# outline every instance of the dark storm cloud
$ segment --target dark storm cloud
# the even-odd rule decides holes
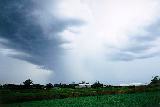
[[[61,40],[57,33],[61,32],[69,26],[76,25],[80,25],[78,24],[82,23],[76,20],[68,19],[59,19],[55,16],[54,15],[52,16],[45,11],[45,7],[43,7],[43,3],[49,2],[51,0],[46,0],[45,2],[41,0],[1,0],[0,3],[0,37],[4,39],[8,40],[8,42],[2,42],[0,43],[10,49],[13,49],[19,52],[21,52],[26,54],[28,55],[15,55],[11,57],[13,57],[21,59],[37,65],[39,65],[51,70],[56,69],[58,61],[58,58],[62,55],[63,51],[63,50],[60,46],[61,44],[65,42],[66,41]],[[51,19],[47,22],[42,20],[46,18],[50,18]],[[38,20],[42,21],[42,23],[40,22],[39,24]],[[33,13],[36,12],[38,13],[38,15]],[[44,22],[44,26],[43,28],[43,24]]]

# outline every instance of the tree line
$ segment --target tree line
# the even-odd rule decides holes
[[[28,79],[24,81],[23,84],[18,85],[14,84],[8,84],[0,85],[0,89],[50,89],[55,87],[64,88],[76,88],[74,87],[79,86],[79,84],[73,83],[69,84],[65,84],[59,83],[61,84],[55,84],[49,83],[45,85],[38,84],[34,84],[32,80],[30,79]],[[160,86],[160,78],[159,76],[155,76],[147,86]],[[98,81],[96,82],[90,86],[92,87],[90,88],[101,88],[105,85],[103,84]],[[120,86],[115,86],[107,85],[107,87],[122,87]],[[135,86],[130,86],[131,88]],[[82,85],[84,82],[83,80]]]

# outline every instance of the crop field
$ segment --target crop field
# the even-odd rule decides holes
[[[10,103],[14,103],[30,101],[36,101],[50,99],[56,99],[73,98],[78,97],[91,96],[104,95],[121,94],[125,94],[141,92],[151,92],[155,91],[160,90],[160,87],[155,88],[137,87],[133,88],[125,87],[117,88],[111,87],[107,87],[109,88],[84,88],[80,89],[64,88],[53,88],[48,90],[40,89],[23,89],[19,90],[7,89],[1,89],[0,92],[0,103],[4,103],[6,104]]]
[[[160,91],[157,91],[153,92],[146,92],[138,93],[128,94],[124,94],[106,95],[93,96],[83,97],[70,98],[60,99],[51,100],[33,101],[20,103],[8,104],[0,105],[3,107],[160,107]]]
[[[28,89],[16,90],[4,89],[0,90],[0,103],[12,103],[19,102],[32,101],[36,100],[51,99],[60,99],[74,97],[89,96],[93,96],[101,94],[102,95],[107,94],[124,93],[124,92],[128,93],[133,91],[133,90],[126,88],[115,88],[109,87],[111,88],[100,88],[96,89],[92,88],[73,89],[71,88],[53,88],[49,90],[37,89]]]

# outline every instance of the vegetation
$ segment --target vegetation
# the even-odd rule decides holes
[[[103,87],[103,84],[102,84],[98,81],[99,82],[95,82],[92,86],[92,88],[96,88]]]
[[[7,107],[159,107],[160,105],[160,91],[156,92],[141,93],[131,94],[124,94],[112,95],[94,96],[87,97],[71,98],[61,99],[53,100],[49,100],[37,101],[21,103],[12,104],[4,105]]]
[[[151,81],[150,85],[153,86],[160,86],[160,77],[159,76],[155,76]]]
[[[26,86],[30,86],[32,83],[33,85],[33,81],[30,79],[28,79],[22,83]]]
[[[48,89],[54,88],[52,87],[54,86],[50,83],[48,84],[46,84],[45,88]]]
[[[136,86],[118,86],[104,85],[98,81],[93,84],[92,83],[91,87],[86,88],[88,87],[81,88],[77,86],[80,85],[75,83],[69,84],[54,84],[54,85],[50,83],[45,85],[36,84],[35,85],[31,79],[24,81],[24,85],[7,84],[1,85],[0,86],[0,107],[6,105],[4,106],[8,105],[12,107],[12,105],[16,107],[20,105],[20,107],[26,107],[30,105],[32,107],[32,105],[35,107],[39,105],[39,107],[41,107],[40,105],[46,104],[47,106],[43,105],[46,107],[54,105],[57,107],[58,106],[64,106],[63,104],[67,105],[70,107],[69,105],[77,107],[82,106],[89,106],[87,105],[93,106],[98,104],[101,106],[105,105],[104,106],[106,107],[108,105],[117,107],[117,106],[128,107],[129,104],[134,105],[140,104],[142,106],[146,104],[147,106],[160,103],[160,80],[158,76],[157,76],[152,79],[150,84],[146,85]],[[80,84],[89,85],[91,84],[83,82]],[[40,101],[38,102],[28,102],[30,101]],[[71,102],[72,103],[67,103],[67,101]],[[115,101],[117,103],[112,103]],[[16,103],[18,104],[13,104]],[[93,103],[92,105],[90,104]]]

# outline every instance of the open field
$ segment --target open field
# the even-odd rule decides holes
[[[92,85],[97,87],[92,87],[88,88],[88,87],[79,88],[75,87],[71,87],[69,88],[70,85],[65,85],[66,87],[62,85],[61,85],[57,87],[56,86],[47,88],[43,86],[43,87],[34,87],[36,85],[7,85],[3,85],[0,90],[0,107],[160,107],[160,87],[159,82],[160,80],[153,81],[154,84],[145,85],[137,86],[110,86],[102,87],[101,84]]]
[[[40,89],[19,89],[21,90],[13,89],[1,89],[0,92],[0,103],[6,104],[11,103],[23,102],[30,101],[36,101],[50,99],[60,99],[78,97],[91,96],[104,95],[121,94],[137,93],[140,92],[151,92],[155,91],[160,90],[160,87],[153,87],[155,88],[149,87],[141,86],[139,87],[116,87],[98,88],[83,88],[79,89],[65,88],[53,88],[48,90]]]
[[[153,92],[144,92],[140,93],[126,94],[106,95],[92,96],[85,97],[69,98],[61,99],[49,100],[35,101],[20,103],[16,103],[12,104],[0,105],[3,107],[3,106],[6,107],[160,107],[160,91],[157,91]]]

